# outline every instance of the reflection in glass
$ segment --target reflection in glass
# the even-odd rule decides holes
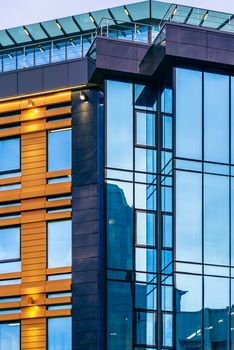
[[[161,110],[162,112],[172,114],[172,90],[168,88],[165,88],[161,96]]]
[[[234,178],[231,178],[231,266],[234,266]],[[233,276],[234,278],[234,275]]]
[[[63,221],[54,221],[48,223],[48,268],[54,268],[67,266],[71,266],[71,220],[65,220]],[[63,252],[63,257],[61,260],[61,252]]]
[[[204,175],[204,259],[206,263],[229,265],[229,181],[228,177],[212,175]]]
[[[155,150],[143,148],[137,148],[136,146],[135,151],[135,170],[137,171],[141,171],[147,173],[147,172],[152,173],[156,173],[157,171],[157,151]],[[152,177],[155,178],[155,176]]]
[[[113,81],[107,81],[107,128],[106,126],[107,134],[107,166],[111,167],[127,169],[133,169],[133,112],[132,89],[132,84]]]
[[[137,111],[136,114],[136,121],[137,125],[136,130],[137,130],[136,141],[137,144],[140,145],[155,147],[156,143],[156,132],[155,115],[148,112],[141,112]]]
[[[170,116],[163,116],[162,119],[162,128],[163,126],[162,135],[162,144],[163,148],[173,149],[172,148],[172,117]]]
[[[132,349],[132,301],[132,293],[131,284],[124,282],[119,282],[109,281],[107,287],[107,350],[113,350]]]
[[[133,226],[133,211],[132,207],[133,203],[133,186],[131,183],[117,182],[111,182],[107,183],[107,253],[107,264],[109,268],[128,269],[132,269],[132,248]]]
[[[60,170],[69,169],[71,168],[71,131],[70,129],[62,130],[50,132],[48,134],[48,171],[56,171]]]
[[[135,107],[139,109],[142,109],[150,111],[156,111],[157,105],[156,97],[157,95],[156,89],[154,87],[147,85],[135,84]]]
[[[54,44],[51,50],[51,62],[55,62],[64,61],[65,59],[65,52],[66,42],[65,42],[61,41],[63,42],[58,42],[54,43]]]
[[[135,207],[139,209],[148,210],[156,210],[157,201],[156,203],[156,201],[157,193],[155,184],[140,184],[136,183],[135,186]]]
[[[172,215],[168,215],[164,214],[162,216],[162,231],[163,236],[162,241],[164,249],[165,248],[171,248],[172,246]]]
[[[161,290],[162,308],[163,311],[172,311],[173,309],[173,287],[170,285],[162,285]]]
[[[72,321],[71,317],[60,317],[56,318],[49,318],[48,321],[48,350],[71,350],[72,348]]]
[[[0,140],[0,172],[4,172],[21,169],[20,168],[20,138],[16,137],[17,138],[13,138]]]
[[[227,349],[229,348],[228,344],[229,340],[229,321],[228,317],[229,311],[229,280],[225,278],[205,277],[204,284],[204,331],[205,347],[214,350],[218,348]]]
[[[176,71],[176,152],[177,156],[182,157],[196,159],[201,159],[202,155],[202,73],[198,71],[177,68]]]
[[[155,246],[156,242],[156,217],[154,213],[137,211],[136,214],[136,224],[137,244],[140,245]]]
[[[20,259],[20,227],[8,227],[10,228],[6,228],[0,229],[0,261],[9,260]]]
[[[177,339],[176,342],[178,350],[182,350],[195,347],[197,349],[201,349],[202,337],[202,277],[200,276],[177,274],[176,278],[176,335]]]
[[[139,271],[152,273],[157,272],[157,251],[154,249],[136,248],[136,256],[135,254],[136,262],[136,271]]]
[[[16,323],[9,322],[5,323],[1,323],[0,326],[0,349],[5,350],[20,350],[20,323]]]
[[[176,173],[176,260],[196,262],[201,262],[202,256],[202,235],[201,231],[202,225],[202,179],[201,174],[178,171]]]
[[[138,311],[136,314],[136,318],[137,336],[137,344],[142,345],[156,345],[156,332],[157,328],[156,326],[157,318],[157,314],[153,312],[142,312]]]
[[[136,292],[135,300],[135,304],[136,308],[152,310],[156,310],[157,308],[157,288],[156,284],[142,283],[136,283],[135,288],[135,294]]]
[[[205,160],[229,163],[229,77],[225,75],[209,73],[204,73],[204,156]],[[188,93],[191,93],[190,89]]]
[[[172,346],[173,344],[173,316],[172,314],[168,314],[164,313],[163,316],[163,346]]]

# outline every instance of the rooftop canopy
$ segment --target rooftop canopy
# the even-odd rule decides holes
[[[119,22],[143,22],[161,26],[167,20],[221,30],[234,32],[234,15],[215,11],[186,6],[166,3],[155,0],[146,0],[148,1],[138,2],[131,4],[72,16],[13,28],[2,30],[0,32],[0,49],[9,48],[51,40],[85,33],[94,32],[103,18],[109,18],[113,20],[116,25]]]

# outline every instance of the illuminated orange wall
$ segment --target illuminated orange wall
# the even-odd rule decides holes
[[[66,108],[46,110],[46,106],[71,101],[71,92],[67,91],[35,97],[25,98],[7,102],[0,102],[0,114],[21,110],[20,116],[0,118],[0,126],[9,125],[20,122],[20,127],[12,128],[7,128],[0,131],[0,138],[21,135],[21,176],[8,178],[0,179],[0,185],[21,183],[21,189],[0,191],[0,205],[4,205],[4,202],[15,201],[22,202],[19,206],[0,208],[0,214],[21,212],[21,218],[4,219],[0,220],[0,227],[11,225],[21,225],[21,256],[22,268],[21,273],[0,274],[0,281],[12,278],[21,278],[21,285],[0,286],[0,297],[15,296],[21,296],[21,302],[0,303],[0,309],[21,308],[21,314],[12,314],[0,315],[0,321],[8,321],[21,320],[21,349],[46,349],[46,321],[48,317],[57,316],[67,316],[71,314],[71,309],[55,310],[46,310],[46,305],[70,303],[71,297],[64,297],[53,299],[46,299],[47,292],[71,291],[71,280],[46,281],[49,274],[70,273],[72,268],[47,269],[47,251],[46,232],[47,222],[51,220],[70,218],[72,212],[47,213],[47,209],[53,207],[57,209],[71,205],[71,199],[52,201],[47,201],[47,196],[67,194],[71,195],[71,182],[66,182],[54,184],[47,184],[47,179],[59,176],[71,175],[71,170],[67,171],[47,172],[47,130],[71,127],[71,120],[48,122],[46,118],[52,118],[64,114],[71,114],[71,107]]]

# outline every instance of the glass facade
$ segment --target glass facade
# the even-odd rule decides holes
[[[71,266],[71,220],[65,220],[63,221],[53,221],[48,223],[48,243],[47,241],[48,249],[48,268],[55,268],[67,266]],[[61,260],[61,251],[63,256]]]
[[[233,77],[223,74],[176,68],[176,146],[175,168],[176,188],[175,195],[176,199],[175,216],[176,220],[175,239],[175,261],[176,273],[175,280],[176,302],[176,343],[177,349],[233,349],[234,345],[232,318],[233,302],[233,243],[234,239],[232,227],[233,193],[232,179],[233,173],[232,167],[233,163],[232,156],[233,111],[232,107],[234,99],[233,88]]]
[[[1,323],[0,326],[0,349],[19,350],[20,350],[20,325],[19,323],[15,323],[9,322],[7,323]]]
[[[48,171],[55,171],[69,169],[71,168],[71,129],[62,129],[60,130],[54,130],[49,132],[48,135]]]
[[[60,317],[56,318],[52,318],[48,319],[48,344],[47,349],[50,350],[71,350],[72,348],[71,326],[71,317]]]
[[[134,84],[107,80],[106,85],[106,106],[107,110],[106,121],[106,182],[107,206],[107,348],[115,350],[130,349],[155,349],[159,347],[172,347],[173,312],[172,239],[172,136],[172,92],[170,88],[159,89],[152,85]]]
[[[19,137],[15,137],[13,138],[9,138],[0,140],[0,176],[4,174],[18,172],[20,171],[20,139]]]
[[[16,272],[20,271],[21,267],[20,258],[20,227],[17,226],[15,227],[0,228],[0,273],[5,273]]]

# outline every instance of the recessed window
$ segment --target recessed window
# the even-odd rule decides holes
[[[20,348],[20,323],[16,323],[9,322],[5,323],[1,323],[0,326],[0,349],[19,350]]]
[[[72,348],[71,333],[71,317],[61,317],[59,318],[50,318],[48,321],[48,350],[55,350],[53,349],[62,350],[71,350]]]
[[[48,223],[48,268],[54,268],[67,266],[71,266],[71,220],[65,220],[63,221],[54,221]]]
[[[48,135],[48,171],[56,171],[60,170],[69,169],[71,168],[71,129],[63,129],[59,130],[54,130],[49,132]]]
[[[12,227],[4,228],[0,229],[0,271],[1,273],[8,272],[12,272],[19,271],[20,267],[20,227],[16,226],[18,227]]]
[[[0,141],[0,173],[15,172],[19,171],[20,169],[20,139],[21,138],[18,137],[14,138],[4,139]]]

